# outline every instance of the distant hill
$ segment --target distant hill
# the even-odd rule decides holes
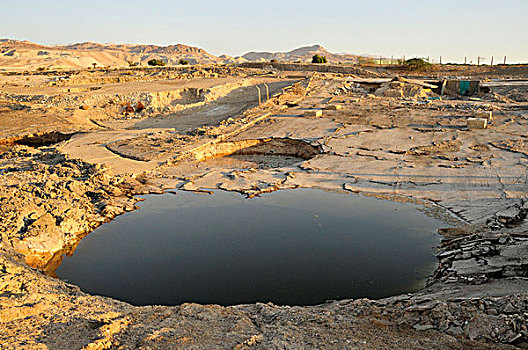
[[[306,62],[311,62],[313,56],[316,55],[325,56],[330,63],[353,63],[357,62],[358,55],[346,54],[335,54],[330,52],[320,45],[315,45],[311,46],[307,46],[298,48],[288,52],[249,52],[242,56],[246,60],[255,62],[262,61],[268,61],[272,60],[293,62],[297,61]]]
[[[251,61],[268,61],[274,59],[278,61],[297,62],[311,62],[313,55],[317,54],[326,57],[330,63],[356,63],[359,56],[348,54],[333,54],[320,45],[301,47],[288,52],[251,52],[239,57],[232,57],[227,55],[215,56],[200,48],[181,44],[164,46],[154,45],[127,44],[87,42],[48,46],[38,44],[27,41],[8,39],[0,39],[0,70],[34,70],[39,68],[52,69],[61,68],[72,69],[92,67],[94,63],[99,67],[109,66],[114,67],[128,67],[130,61],[145,66],[150,59],[160,59],[171,65],[177,65],[182,58],[192,64],[231,63],[239,63]]]
[[[0,69],[36,69],[40,67],[51,68],[85,68],[91,66],[95,63],[98,67],[111,66],[124,67],[129,66],[129,62],[136,62],[145,66],[150,59],[161,59],[171,65],[177,65],[180,59],[185,59],[192,64],[225,63],[223,59],[211,54],[200,48],[180,44],[166,46],[110,43],[106,44],[91,42],[77,43],[64,45],[46,46],[26,41],[7,39],[0,39]]]

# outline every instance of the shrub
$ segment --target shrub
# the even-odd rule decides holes
[[[130,68],[131,67],[135,67],[139,65],[139,62],[129,61],[127,61],[127,62]]]
[[[327,63],[327,60],[325,56],[320,56],[316,54],[312,58],[312,63]]]
[[[422,71],[427,70],[432,67],[432,64],[426,61],[425,59],[421,58],[413,58],[405,61],[404,65],[405,65],[407,69],[411,70]]]
[[[182,59],[180,59],[179,62],[180,65],[188,65],[189,63],[189,61]]]
[[[149,66],[165,66],[166,64],[167,63],[160,59],[152,59],[147,62]]]

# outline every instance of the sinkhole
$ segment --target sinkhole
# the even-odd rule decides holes
[[[312,189],[281,190],[248,200],[237,193],[216,191],[211,195],[181,191],[171,194],[145,196],[139,210],[121,216],[97,229],[82,240],[72,256],[66,257],[56,271],[58,277],[76,285],[86,292],[112,297],[137,305],[176,305],[186,302],[227,305],[260,302],[271,302],[281,305],[314,305],[330,300],[365,297],[379,298],[420,290],[437,265],[434,250],[439,243],[437,229],[446,224],[423,213],[414,205],[388,201],[346,193],[334,193]]]
[[[266,138],[264,139],[249,139],[237,141],[227,141],[205,146],[197,150],[192,153],[192,157],[198,161],[203,162],[210,167],[229,168],[256,168],[263,169],[294,166],[313,158],[319,154],[323,153],[322,145],[313,145],[305,141],[285,138]]]

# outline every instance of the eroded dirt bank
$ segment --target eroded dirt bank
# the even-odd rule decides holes
[[[69,105],[59,105],[49,124],[40,114],[44,107],[26,102],[4,100],[4,121],[20,112],[25,120],[39,119],[37,125],[15,125],[8,137],[51,130],[63,118],[68,122],[61,132],[80,132],[67,141],[37,149],[22,145],[0,146],[0,328],[1,348],[97,349],[242,348],[337,348],[393,349],[395,345],[405,348],[467,349],[525,347],[528,339],[528,238],[525,221],[528,212],[526,168],[527,104],[492,93],[471,99],[459,96],[428,99],[435,96],[403,79],[390,84],[380,93],[372,95],[350,76],[310,74],[292,76],[288,73],[275,73],[274,79],[249,81],[248,85],[278,83],[278,95],[259,105],[253,92],[246,101],[245,85],[223,104],[245,102],[226,113],[214,100],[175,114],[179,103],[166,110],[138,110],[136,101],[128,105],[78,109],[86,123],[75,124]],[[378,300],[344,300],[311,307],[290,307],[260,304],[227,307],[195,305],[135,307],[112,299],[89,295],[73,286],[48,276],[59,261],[84,235],[115,216],[134,209],[134,194],[155,193],[170,189],[201,190],[217,188],[255,196],[259,193],[301,187],[353,192],[395,200],[416,202],[432,215],[438,216],[457,227],[440,231],[444,238],[438,253],[439,267],[421,292]],[[488,129],[467,129],[467,119],[480,111],[493,111],[493,123]],[[243,78],[250,77],[267,72],[246,70]],[[323,109],[322,117],[312,112]],[[210,122],[206,116],[217,116]]]

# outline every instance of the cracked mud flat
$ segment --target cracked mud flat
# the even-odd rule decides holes
[[[9,94],[2,94],[0,120],[3,125],[0,161],[0,348],[40,349],[289,348],[405,348],[525,348],[528,340],[528,238],[525,220],[528,212],[525,139],[528,128],[528,104],[487,95],[476,102],[460,96],[431,101],[417,97],[372,96],[349,82],[355,77],[324,74],[280,72],[264,79],[259,75],[267,71],[245,70],[230,78],[231,71],[205,82],[179,76],[185,86],[203,90],[215,85],[222,95],[191,108],[174,100],[161,102],[152,109],[136,110],[143,88],[122,83],[91,91],[88,84],[76,86],[80,89],[56,93],[50,101],[40,77],[33,87],[10,87]],[[135,194],[158,193],[172,189],[196,191],[220,189],[256,196],[260,193],[300,187],[352,192],[392,200],[413,202],[458,227],[442,230],[443,240],[438,254],[439,266],[423,291],[374,301],[365,299],[334,301],[316,306],[292,307],[258,303],[228,307],[188,304],[174,307],[160,306],[135,307],[112,299],[86,294],[74,286],[49,276],[64,253],[70,253],[82,237],[115,216],[134,209]],[[230,104],[228,93],[266,82],[289,85],[300,82],[259,106],[254,94],[241,109],[218,113],[218,103]],[[23,138],[34,139],[54,131],[75,136],[37,149],[12,143]],[[482,130],[468,130],[465,121],[477,110],[493,110],[493,126]],[[324,110],[322,117],[305,116],[306,110],[321,109],[340,103],[342,109]],[[162,92],[164,83],[148,75],[146,88]],[[106,94],[95,94],[107,90],[118,95],[114,99],[126,103],[108,103]],[[142,75],[136,71],[133,84],[142,84]],[[203,118],[211,114],[217,117],[211,122]],[[79,110],[88,101],[96,104]],[[105,84],[103,72],[98,84]]]

